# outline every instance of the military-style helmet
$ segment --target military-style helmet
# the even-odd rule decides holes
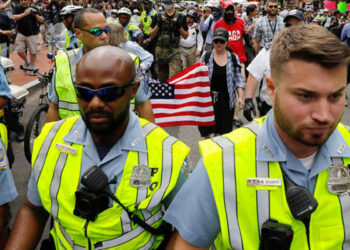
[[[132,14],[130,10],[131,9],[129,9],[125,7],[121,8],[118,12],[118,15],[124,14],[129,16],[133,15]]]
[[[189,16],[196,20],[197,18],[197,12],[194,10],[192,9],[188,11],[186,15],[187,16]]]
[[[80,6],[68,5],[69,6],[65,6],[60,12],[60,15],[62,16],[73,15],[74,17],[75,13],[76,13],[82,9],[84,8]]]

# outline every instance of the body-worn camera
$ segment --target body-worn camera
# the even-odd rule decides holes
[[[88,220],[91,221],[95,221],[97,215],[108,208],[109,201],[107,195],[103,193],[89,190],[84,188],[77,190],[75,194],[76,195],[76,199],[75,208],[73,213],[75,215]]]
[[[269,219],[263,224],[262,229],[261,235],[260,246],[259,250],[289,250],[290,248],[293,237],[293,231],[291,227],[291,226],[279,223],[275,220]]]

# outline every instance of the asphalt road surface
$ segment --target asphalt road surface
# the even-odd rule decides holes
[[[11,203],[11,213],[12,211],[11,226],[12,226],[15,216],[17,212],[24,200],[26,196],[27,188],[27,184],[30,176],[31,168],[24,155],[23,142],[19,143],[13,142],[14,153],[16,158],[12,169],[12,173],[14,178],[18,193],[18,198]],[[199,159],[198,142],[200,140],[200,136],[197,127],[193,126],[183,126],[185,127],[167,129],[172,135],[176,135],[192,149],[189,157],[191,166],[195,167],[196,163]],[[41,88],[34,90],[27,96],[27,100],[23,116],[21,119],[21,121],[25,126],[31,114],[38,105],[38,97],[40,93]],[[342,122],[346,124],[350,125],[350,108],[346,106]],[[48,224],[42,237],[43,238],[48,238]],[[348,87],[347,92],[348,96],[350,96],[350,92]],[[350,104],[349,100],[346,101]]]

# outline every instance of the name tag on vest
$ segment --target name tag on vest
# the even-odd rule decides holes
[[[248,178],[247,180],[247,184],[250,186],[281,186],[282,184],[282,183],[281,179],[265,178]]]
[[[68,153],[75,154],[77,153],[77,149],[60,143],[56,143],[56,148],[60,150]]]

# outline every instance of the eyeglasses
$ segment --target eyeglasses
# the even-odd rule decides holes
[[[225,41],[218,39],[217,40],[213,40],[213,43],[217,43],[224,44],[225,42]]]
[[[87,87],[80,86],[76,84],[74,84],[74,85],[76,92],[78,98],[82,99],[87,102],[91,101],[93,97],[97,94],[100,99],[105,102],[110,102],[115,100],[121,97],[125,94],[125,88],[126,88],[134,84],[134,82],[133,81],[128,83],[121,86],[113,86],[101,88],[97,90],[94,90]]]
[[[276,5],[271,5],[267,7],[269,8],[273,8],[277,9],[279,7]]]
[[[99,36],[103,33],[101,32],[105,32],[107,35],[109,32],[110,28],[108,25],[105,29],[99,28],[95,28],[88,30],[89,29],[78,28],[78,29],[88,32],[93,35],[95,36]]]

